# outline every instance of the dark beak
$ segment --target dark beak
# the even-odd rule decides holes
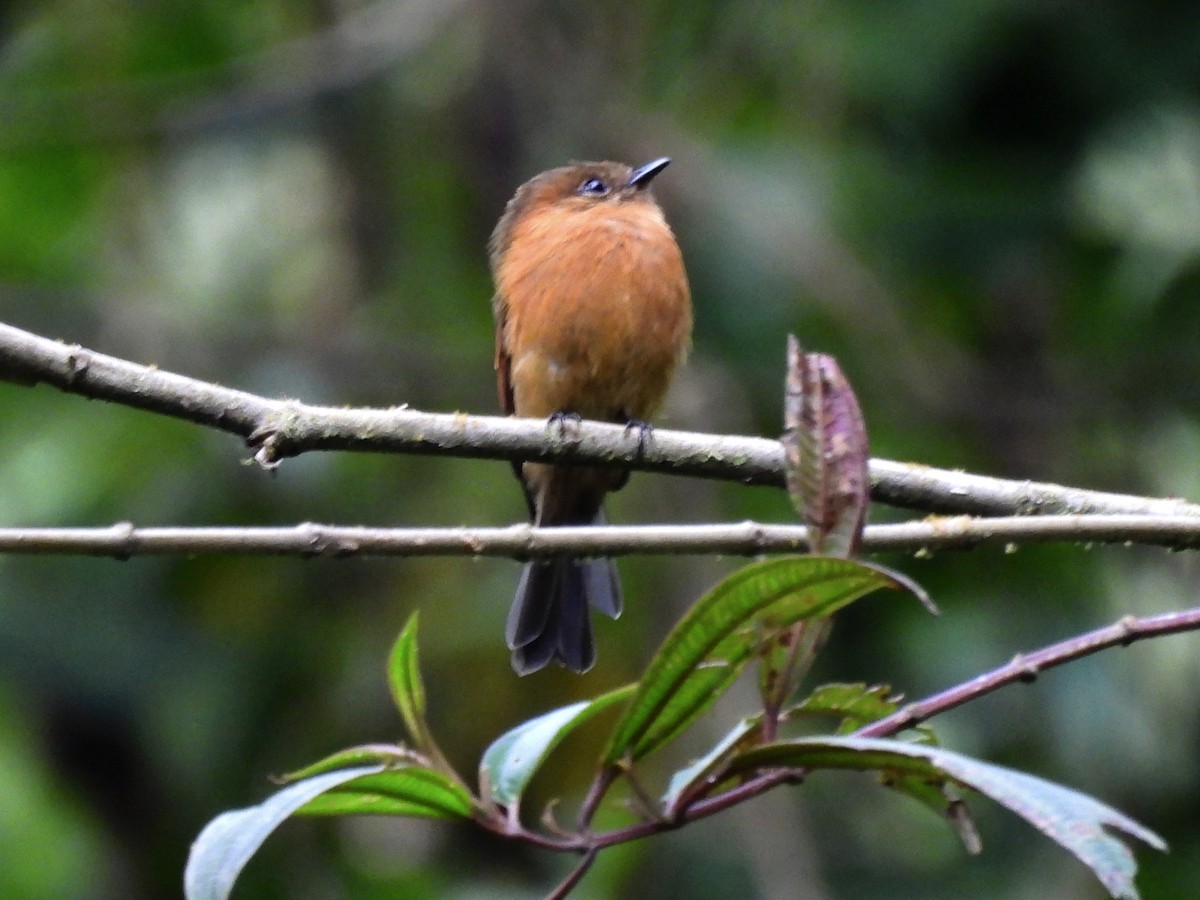
[[[646,164],[634,170],[627,185],[636,189],[644,189],[661,172],[671,163],[670,158],[663,157]]]

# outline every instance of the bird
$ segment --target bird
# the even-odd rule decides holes
[[[634,169],[620,162],[575,162],[536,175],[517,189],[490,237],[489,258],[494,285],[495,365],[500,405],[507,415],[546,419],[562,428],[583,418],[614,422],[636,431],[640,446],[649,434],[648,420],[658,409],[691,344],[692,316],[691,294],[681,250],[651,190],[651,183],[671,162],[665,156]],[[506,639],[517,675],[533,673],[553,662],[581,674],[595,663],[589,607],[615,619],[624,607],[616,567],[611,559],[569,555],[535,558],[525,564],[506,625]],[[574,526],[604,523],[603,502],[606,494],[624,487],[629,471],[593,466],[514,462],[534,526]]]

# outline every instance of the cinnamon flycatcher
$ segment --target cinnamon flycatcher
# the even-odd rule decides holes
[[[556,420],[587,418],[622,423],[642,430],[662,401],[673,373],[689,349],[692,318],[689,286],[679,248],[649,185],[671,160],[663,157],[636,169],[614,162],[580,162],[539,174],[517,190],[490,238],[490,263],[495,284],[496,366],[500,403],[507,414]],[[561,556],[535,559],[523,570],[505,632],[517,674],[534,672],[555,660],[576,673],[588,670],[595,660],[588,606],[616,619],[623,605],[614,561]],[[603,522],[603,497],[626,484],[629,472],[616,469],[526,462],[514,465],[523,486],[533,522],[538,526],[588,525]]]

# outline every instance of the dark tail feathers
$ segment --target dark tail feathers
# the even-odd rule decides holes
[[[586,672],[595,662],[595,654],[591,632],[589,606],[615,619],[622,611],[622,597],[615,565],[611,559],[582,560],[571,557],[535,559],[525,566],[507,622],[506,639],[512,651],[512,666],[519,676],[539,670],[555,659],[568,669],[578,673]]]

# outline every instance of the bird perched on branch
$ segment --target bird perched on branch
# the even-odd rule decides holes
[[[640,441],[690,343],[692,319],[689,287],[679,247],[649,186],[671,161],[663,157],[636,169],[614,162],[579,162],[539,174],[518,189],[492,234],[489,247],[495,289],[496,367],[500,403],[507,414],[548,419],[563,428],[569,419],[597,419],[636,427]],[[595,661],[588,606],[615,618],[623,609],[620,587],[613,560],[561,556],[535,559],[523,570],[505,632],[517,674],[531,673],[556,660],[571,671],[585,672]],[[618,469],[525,462],[514,465],[523,486],[533,523],[539,526],[587,525],[603,522],[603,497],[626,484],[629,472]]]

